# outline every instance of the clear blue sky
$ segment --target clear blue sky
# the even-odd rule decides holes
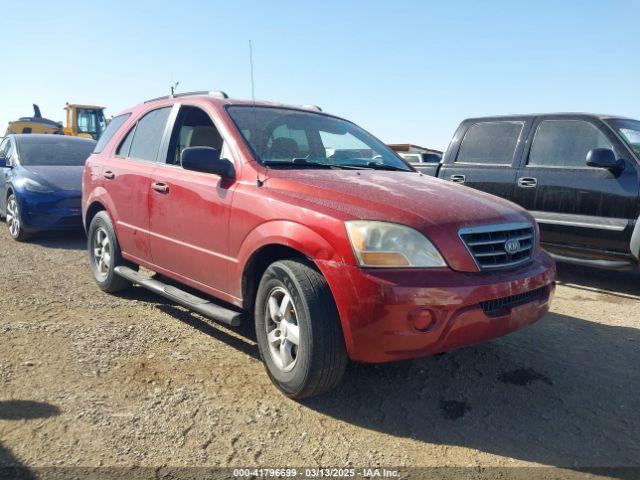
[[[4,10],[0,35],[4,64],[0,78],[0,129],[17,117],[31,114],[31,103],[38,103],[46,117],[62,121],[65,101],[103,104],[109,115],[154,96],[167,94],[172,79],[180,81],[179,90],[223,89],[236,98],[250,98],[248,39],[254,44],[256,98],[295,104],[315,103],[325,110],[351,119],[387,142],[408,142],[444,149],[460,120],[470,116],[548,111],[588,111],[640,117],[640,4],[637,0],[499,1],[301,1],[128,1],[73,2],[14,2]]]

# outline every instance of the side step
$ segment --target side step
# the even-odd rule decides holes
[[[555,260],[559,262],[568,263],[581,266],[597,268],[613,270],[629,270],[634,268],[634,264],[630,261],[618,260],[589,259],[567,256],[549,252],[550,256]]]
[[[213,320],[235,327],[241,325],[243,313],[223,307],[179,289],[154,279],[146,277],[127,267],[121,266],[115,267],[115,273],[124,278],[185,307]]]

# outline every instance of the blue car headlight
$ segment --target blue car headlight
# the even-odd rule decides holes
[[[27,190],[34,193],[40,193],[44,194],[49,193],[53,193],[52,189],[46,186],[41,184],[35,180],[29,178],[25,178],[22,182],[22,186]]]

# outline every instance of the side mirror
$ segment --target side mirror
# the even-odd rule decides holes
[[[613,171],[622,171],[624,167],[624,161],[617,159],[613,150],[606,148],[596,148],[589,151],[586,158],[586,164],[591,167],[607,169]]]
[[[6,168],[8,166],[7,163],[7,159],[4,157],[0,156],[0,168]]]
[[[181,153],[181,164],[184,169],[187,170],[216,174],[224,178],[235,178],[235,169],[233,163],[226,159],[220,159],[220,150],[210,147],[187,147]]]

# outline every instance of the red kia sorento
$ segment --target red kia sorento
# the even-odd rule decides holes
[[[526,211],[506,201],[466,187],[421,175],[378,139],[352,123],[314,108],[229,99],[223,92],[203,92],[153,99],[122,113],[113,119],[86,163],[83,181],[83,217],[88,235],[88,251],[92,275],[102,291],[116,292],[137,284],[209,318],[231,326],[253,324],[261,357],[274,384],[291,398],[304,398],[327,391],[339,383],[349,359],[361,362],[386,362],[442,352],[495,338],[535,322],[547,311],[554,288],[555,268],[552,259],[539,247],[537,223]],[[156,273],[153,277],[139,272],[139,266]]]

